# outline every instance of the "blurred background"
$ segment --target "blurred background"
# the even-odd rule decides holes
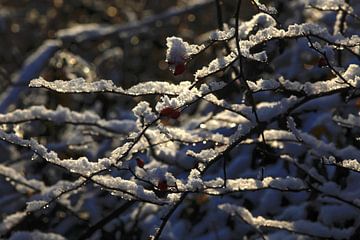
[[[215,8],[214,4],[207,4],[194,11],[190,11],[154,22],[142,28],[127,32],[119,36],[115,36],[89,41],[83,44],[70,44],[58,51],[41,73],[47,80],[58,79],[67,79],[82,76],[88,79],[110,79],[120,86],[128,87],[140,81],[157,80],[166,80],[172,77],[165,62],[165,37],[175,35],[201,42],[201,34],[206,32],[216,27]],[[64,0],[41,0],[37,1],[27,0],[0,0],[0,73],[1,77],[0,90],[11,84],[11,76],[20,69],[25,59],[42,44],[44,40],[56,38],[56,34],[58,30],[71,27],[80,24],[98,23],[103,24],[130,24],[165,12],[172,7],[183,7],[192,3],[191,1],[135,0],[137,1],[115,0],[104,1],[92,0],[68,1]]]
[[[141,28],[110,37],[102,38],[80,44],[72,43],[65,45],[55,55],[40,74],[48,80],[57,79],[70,79],[78,76],[82,76],[88,79],[112,79],[117,85],[128,87],[140,81],[159,80],[168,80],[174,77],[168,70],[165,61],[165,47],[166,37],[176,35],[192,42],[200,43],[208,39],[207,32],[218,27],[215,1],[155,0],[109,0],[105,1],[95,0],[80,0],[76,1],[64,0],[0,0],[0,90],[12,84],[11,78],[22,66],[26,58],[33,52],[47,39],[55,39],[59,30],[72,27],[76,25],[94,23],[115,25],[119,24],[126,25],[162,14],[172,8],[182,8],[198,2],[208,2],[198,8],[153,22]],[[223,1],[222,6],[224,22],[228,21],[233,15],[235,1]],[[255,11],[254,7],[245,5],[250,1],[245,1],[242,18],[249,18]],[[192,78],[192,70],[180,78]],[[198,69],[196,65],[190,68]]]

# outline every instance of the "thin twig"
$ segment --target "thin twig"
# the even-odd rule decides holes
[[[153,238],[151,239],[154,240],[158,240],[160,237],[167,223],[172,215],[181,203],[183,202],[187,195],[187,193],[183,193],[181,197],[176,203],[176,204],[172,206],[168,212],[162,219],[162,221]]]
[[[243,57],[241,53],[240,42],[239,31],[240,11],[241,4],[242,0],[238,0],[237,3],[236,11],[235,16],[236,20],[235,25],[235,32],[236,46],[239,58],[240,74],[240,75],[242,82],[246,88],[248,94],[246,94],[247,97],[251,105],[253,113],[254,113],[257,124],[259,125],[261,124],[257,113],[255,100],[254,99],[252,91],[247,82],[245,76],[243,66]],[[263,132],[261,132],[262,139],[265,144],[265,138]]]
[[[91,237],[96,231],[102,228],[108,223],[130,208],[137,202],[135,201],[127,201],[108,215],[90,227],[78,238],[79,240],[83,239],[87,239]]]

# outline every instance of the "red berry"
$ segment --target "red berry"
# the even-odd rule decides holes
[[[327,62],[325,58],[323,58],[323,57],[319,59],[318,63],[318,67],[323,67],[327,66]]]
[[[178,110],[171,107],[166,107],[160,111],[160,116],[163,116],[168,117],[173,119],[177,119],[180,115],[180,111],[178,111]]]
[[[139,158],[136,158],[136,162],[138,167],[143,168],[145,163],[143,159]]]
[[[176,76],[182,74],[185,70],[186,68],[184,63],[179,63],[175,65],[175,70],[174,68],[173,74]]]
[[[159,181],[157,186],[160,191],[166,191],[168,187],[167,182],[166,180],[161,180]]]

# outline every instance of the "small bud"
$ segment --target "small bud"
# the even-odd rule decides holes
[[[177,119],[180,115],[180,111],[178,111],[178,110],[171,107],[166,107],[160,111],[160,116],[163,116],[168,117],[173,119]]]
[[[157,186],[160,191],[166,191],[168,187],[167,182],[166,180],[161,180],[159,181]]]
[[[136,162],[138,167],[143,168],[145,163],[143,159],[139,158],[136,158]]]

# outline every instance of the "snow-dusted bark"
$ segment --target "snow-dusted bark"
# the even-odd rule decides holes
[[[111,132],[120,133],[127,133],[134,130],[136,126],[134,121],[128,120],[106,120],[102,119],[96,114],[88,111],[83,113],[76,112],[69,109],[65,107],[59,106],[54,110],[48,109],[43,106],[33,106],[28,109],[18,110],[5,114],[0,114],[0,123],[5,124],[13,124],[26,122],[38,120],[45,121],[49,121],[53,122],[57,124],[65,124],[67,123],[77,125],[86,125],[95,126],[107,130]]]
[[[163,95],[161,94],[177,95],[182,92],[182,90],[190,86],[190,82],[182,82],[178,85],[165,82],[152,82],[140,83],[128,89],[123,89],[122,87],[118,87],[110,80],[102,80],[94,82],[86,82],[84,78],[75,79],[68,81],[56,80],[58,81],[49,82],[42,78],[38,78],[31,81],[29,85],[31,87],[42,87],[47,88],[54,91],[62,93],[97,93],[106,92],[119,94],[124,95],[133,96],[152,95],[156,94]]]
[[[26,216],[26,212],[17,212],[15,213],[7,216],[1,221],[0,226],[0,234],[4,234],[5,233],[11,229],[18,224],[18,223],[22,221],[22,219]]]

